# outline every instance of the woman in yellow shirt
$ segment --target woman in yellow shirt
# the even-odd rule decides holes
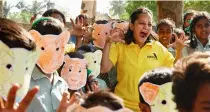
[[[139,101],[138,90],[138,86],[139,80],[143,73],[149,70],[159,67],[173,67],[174,58],[171,53],[169,53],[167,49],[157,41],[151,39],[152,25],[152,13],[149,9],[145,8],[139,8],[133,12],[130,17],[130,22],[128,31],[125,37],[125,41],[120,39],[118,32],[115,32],[110,35],[106,42],[103,52],[101,67],[101,72],[104,73],[110,71],[113,66],[117,65],[117,80],[118,82],[114,91],[114,93],[124,99],[125,106],[135,111],[140,111],[138,105]],[[112,44],[113,41],[117,44]]]

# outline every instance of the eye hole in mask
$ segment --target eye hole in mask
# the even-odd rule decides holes
[[[8,64],[5,66],[9,69],[13,68],[12,67],[12,65],[10,64]]]

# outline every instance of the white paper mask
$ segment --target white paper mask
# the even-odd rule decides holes
[[[88,69],[91,70],[91,74],[88,75],[93,76],[94,76],[95,79],[100,73],[100,67],[102,55],[102,51],[100,50],[98,50],[93,53],[89,52],[84,54],[84,58],[88,61]]]
[[[176,106],[172,99],[173,99],[172,88],[172,82],[169,82],[159,86],[160,85],[151,84],[153,83],[146,82],[141,85],[139,89],[142,96],[145,101],[146,102],[150,105],[151,109],[151,112],[178,112],[175,110]]]
[[[39,55],[40,54],[36,51],[29,51],[23,48],[11,48],[11,49],[1,41],[0,42],[0,84],[0,95],[5,99],[13,83],[17,83],[21,85],[22,86],[20,90],[19,89],[16,96],[16,100],[17,102],[21,101],[28,91],[30,84],[31,74]]]

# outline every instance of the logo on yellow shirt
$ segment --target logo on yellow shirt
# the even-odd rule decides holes
[[[158,58],[156,54],[154,52],[153,55],[149,56],[146,57],[149,58],[153,58],[157,60],[158,60]]]

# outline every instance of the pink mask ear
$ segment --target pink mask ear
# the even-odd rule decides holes
[[[59,44],[59,46],[65,46],[67,43],[70,37],[70,35],[69,31],[63,31],[59,36],[57,40],[56,41],[57,44]]]
[[[32,38],[36,41],[34,42],[39,43],[42,37],[42,36],[38,31],[34,30],[30,30],[29,32],[32,36]]]
[[[152,105],[153,102],[157,96],[160,88],[159,86],[148,82],[146,82],[142,84],[139,88],[140,93],[145,101],[146,102],[150,105]]]

